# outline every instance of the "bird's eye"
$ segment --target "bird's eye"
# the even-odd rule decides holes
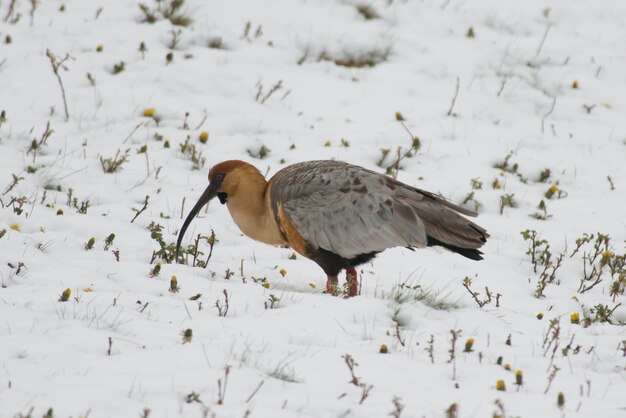
[[[218,173],[220,174],[216,174],[214,178],[214,181],[219,182],[223,181],[224,176],[222,175],[224,174]]]

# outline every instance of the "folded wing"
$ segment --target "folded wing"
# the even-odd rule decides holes
[[[359,255],[383,250],[394,246],[421,247],[434,244],[463,249],[477,249],[483,245],[488,235],[484,229],[460,215],[477,216],[474,212],[457,206],[434,194],[408,186],[389,177],[360,167],[340,162],[325,160],[295,164],[280,171],[271,180],[271,200],[275,214],[279,203],[293,225],[309,244],[350,259]]]

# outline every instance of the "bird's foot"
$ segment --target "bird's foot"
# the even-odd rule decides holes
[[[349,267],[351,268],[346,269],[346,279],[348,290],[347,297],[353,297],[359,295],[358,282],[358,275],[356,269],[353,267]]]
[[[338,294],[338,280],[337,276],[327,276],[326,291],[326,293],[335,296]]]

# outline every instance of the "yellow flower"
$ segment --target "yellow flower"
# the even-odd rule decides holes
[[[539,312],[536,316],[539,320],[543,319],[544,315],[542,312]]]
[[[71,295],[71,290],[72,289],[68,288],[63,291],[58,300],[58,301],[63,302],[64,302],[68,301]]]
[[[159,276],[161,268],[161,263],[159,262],[157,262],[153,269],[150,270],[150,277],[154,277]]]
[[[600,262],[600,265],[603,266],[610,262],[612,257],[615,255],[611,252],[612,251],[606,250],[604,251],[603,251],[601,255],[602,255]]]
[[[571,323],[576,324],[578,324],[580,321],[580,314],[577,312],[575,312],[570,315],[570,319]]]
[[[315,284],[311,282],[309,283],[308,283],[310,287],[314,289],[316,288],[316,284]]]
[[[15,223],[10,225],[10,228],[16,231],[20,231],[20,227],[19,224]]]
[[[93,290],[92,288],[88,287],[84,288],[83,287],[83,291],[87,293],[92,292]]]
[[[504,369],[510,371],[511,369],[511,368],[510,364],[506,363],[504,366]]]
[[[267,289],[269,289],[270,285],[270,283],[269,282],[266,282],[262,283],[262,286]]]
[[[174,275],[171,276],[169,291],[172,293],[177,293],[180,289],[180,288],[177,283],[177,277]]]
[[[281,268],[279,271],[279,272],[283,278],[284,277],[286,277],[284,276],[288,273],[287,272],[286,270]]]
[[[472,348],[475,340],[472,338],[468,338],[466,341],[465,345],[464,352],[472,352],[473,350]]]
[[[553,185],[548,188],[548,189],[544,194],[546,198],[551,199],[558,191],[559,193],[559,189],[557,185]]]
[[[151,118],[155,116],[156,110],[155,108],[146,108],[145,110],[144,108],[143,115],[145,117],[149,117]]]
[[[523,371],[521,370],[516,370],[515,373],[515,380],[517,385],[521,386],[523,383]]]
[[[192,329],[186,329],[181,332],[182,338],[182,343],[184,344],[189,343],[191,342],[193,337],[193,333]]]
[[[499,391],[506,391],[506,386],[504,380],[497,380],[496,385],[496,389]]]
[[[207,142],[209,137],[209,133],[206,131],[202,131],[199,136],[199,141],[204,144],[205,143]]]
[[[386,344],[381,344],[379,351],[380,353],[384,354],[388,353],[388,348]]]

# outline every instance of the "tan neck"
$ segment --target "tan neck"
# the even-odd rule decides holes
[[[235,222],[243,233],[253,239],[272,245],[285,245],[286,243],[276,223],[273,215],[270,209],[269,200],[265,198],[267,185],[267,182],[257,170],[253,173],[249,171],[244,175],[238,176],[238,182],[235,187],[235,191],[229,194],[227,204],[230,213]]]

